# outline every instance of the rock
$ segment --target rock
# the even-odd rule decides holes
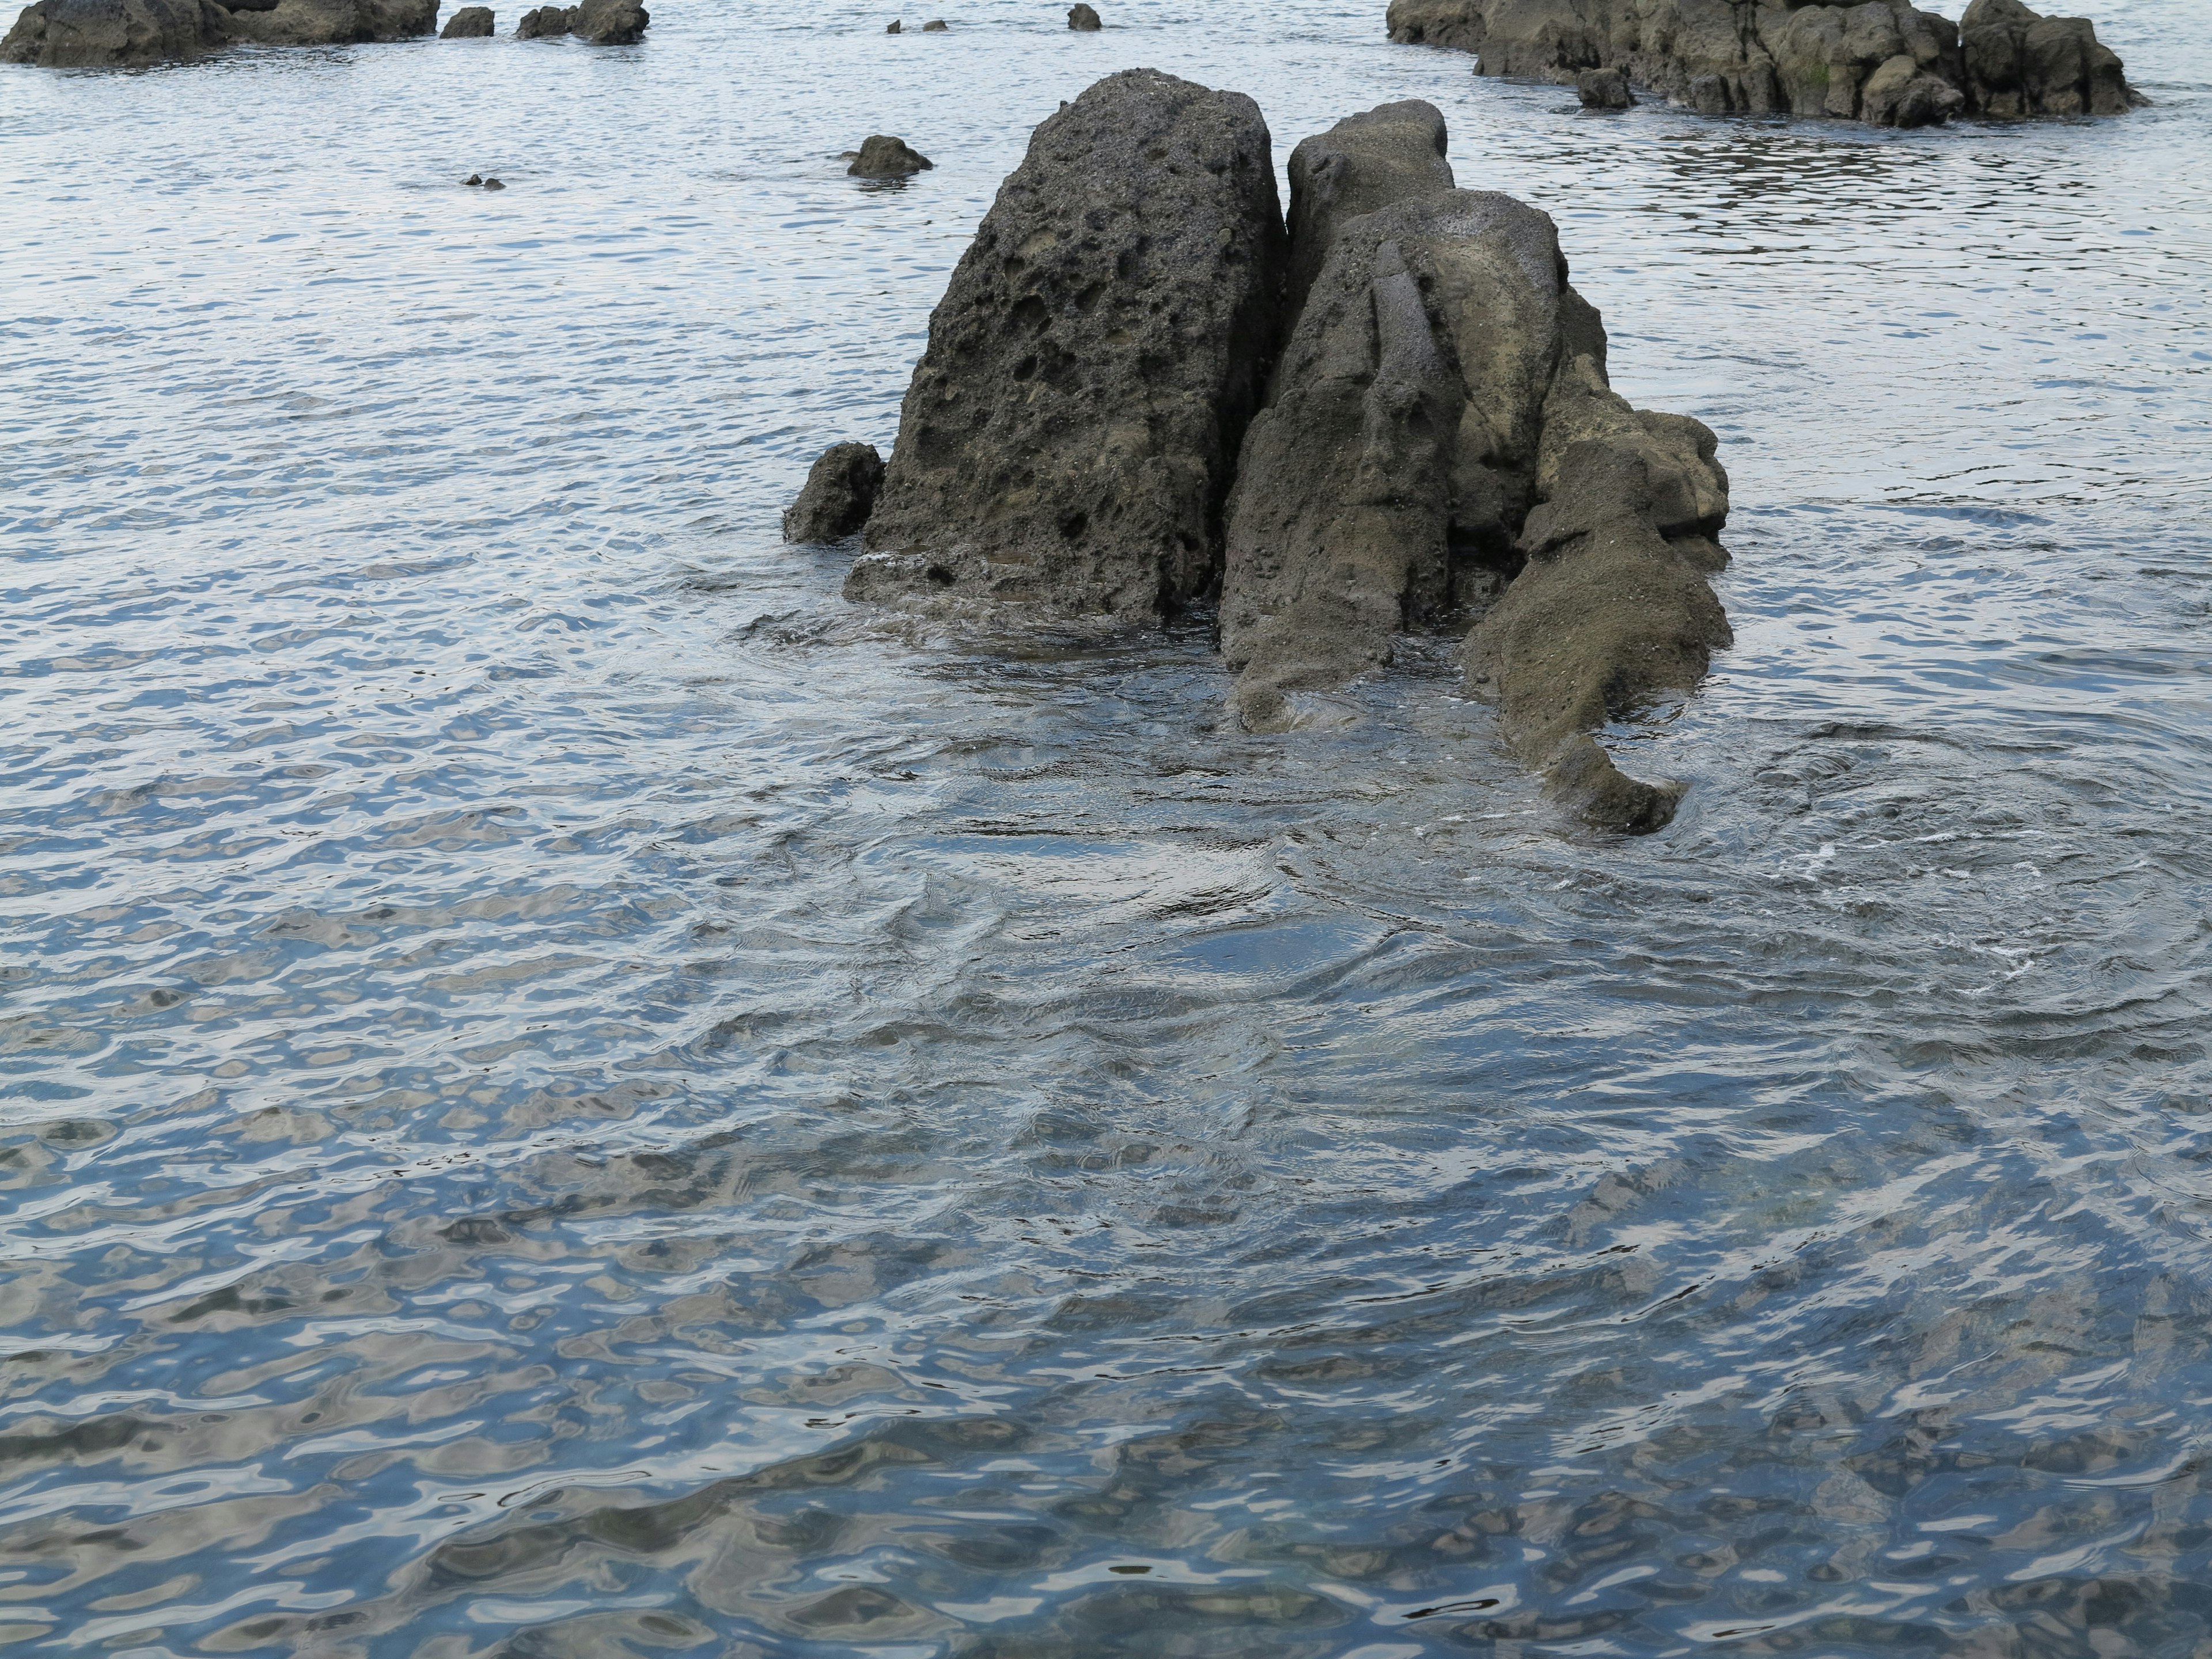
[[[894,21],[888,27],[885,32],[889,34],[898,34],[902,33],[902,23],[898,21]]]
[[[582,0],[582,3],[570,9],[567,19],[569,32],[595,45],[627,45],[641,40],[651,21],[649,13],[635,0]]]
[[[1869,0],[1855,4],[1701,0],[1391,0],[1388,24],[1392,40],[1479,52],[1478,73],[1576,82],[1587,72],[1615,70],[1682,106],[1714,115],[1786,112],[1901,126],[1929,125],[1958,113],[1996,117],[2117,113],[2143,100],[2126,86],[2119,59],[2099,43],[2086,20],[2040,18],[2017,0],[1973,0],[1960,26],[1902,0]]]
[[[506,186],[497,177],[486,177],[483,182],[483,187],[488,191],[503,190]]]
[[[1634,106],[1636,101],[1626,76],[1618,69],[1584,70],[1576,77],[1575,84],[1578,100],[1583,107],[1610,111],[1624,110]]]
[[[281,0],[274,6],[258,9],[233,9],[228,18],[233,38],[266,45],[324,46],[395,40],[434,33],[439,0]]]
[[[861,530],[872,513],[884,478],[885,466],[874,447],[858,442],[843,442],[832,447],[816,460],[797,501],[785,513],[782,521],[783,539],[788,543],[827,544],[837,542]]]
[[[944,20],[933,20],[923,24],[922,32],[947,32],[949,26]]]
[[[902,178],[934,167],[933,162],[907,145],[902,138],[876,134],[866,138],[847,173],[851,176],[868,178]]]
[[[1080,32],[1097,32],[1103,27],[1099,14],[1088,3],[1077,3],[1067,13],[1068,27],[1071,30]]]
[[[126,66],[194,58],[227,44],[231,36],[225,12],[200,0],[38,0],[25,9],[0,44],[0,61],[50,67]]]
[[[463,181],[464,186],[478,186],[483,184],[483,180],[480,175],[473,173]]]
[[[2120,58],[2097,41],[2093,25],[2085,19],[2042,17],[2015,0],[1972,0],[1960,25],[1969,102],[1977,112],[1999,118],[2117,114],[2147,100],[2127,86]]]
[[[1286,257],[1268,130],[1252,100],[1140,69],[1106,77],[1037,127],[1023,164],[1005,182],[932,319],[928,346],[908,392],[884,489],[845,591],[853,599],[1027,604],[1050,613],[1145,622],[1209,592],[1219,572],[1219,514],[1241,437],[1264,386]]]
[[[467,6],[458,10],[447,21],[441,32],[441,39],[489,38],[495,34],[495,15],[491,9],[482,6]]]
[[[569,33],[569,9],[548,5],[526,11],[518,23],[514,37],[519,40],[556,38]]]
[[[1546,775],[1553,793],[1595,823],[1628,831],[1654,829],[1671,817],[1676,792],[1622,775],[1589,732],[1662,692],[1692,690],[1729,631],[1703,573],[1725,560],[1716,542],[1728,502],[1711,434],[1692,420],[1635,411],[1607,387],[1602,322],[1569,284],[1553,225],[1546,215],[1496,192],[1427,190],[1340,225],[1277,373],[1274,400],[1250,424],[1229,507],[1220,629],[1237,714],[1249,730],[1287,730],[1325,694],[1391,660],[1396,635],[1482,613],[1463,649],[1471,689],[1498,700],[1502,734]]]
[[[1444,154],[1449,136],[1442,113],[1425,101],[1410,100],[1383,105],[1340,121],[1326,133],[1305,139],[1293,151],[1288,167],[1291,192],[1288,224],[1290,251],[1281,332],[1286,340],[1339,229],[1350,220],[1410,197],[1454,188],[1455,177]]]

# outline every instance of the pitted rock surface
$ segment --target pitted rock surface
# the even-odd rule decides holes
[[[1351,220],[1410,197],[1453,189],[1455,179],[1445,155],[1449,136],[1442,112],[1423,100],[1387,104],[1342,119],[1327,132],[1306,139],[1295,147],[1288,167],[1291,192],[1288,224],[1291,248],[1284,308],[1284,334],[1288,337],[1340,228]]]

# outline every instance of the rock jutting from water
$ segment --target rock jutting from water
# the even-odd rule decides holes
[[[1260,400],[1273,348],[1286,244],[1267,126],[1254,100],[1144,69],[1104,78],[1037,127],[1024,162],[1004,183],[931,319],[928,345],[909,386],[882,495],[845,592],[857,600],[1023,602],[1055,614],[1148,621],[1209,592],[1219,570],[1219,514],[1244,428]]]
[[[574,7],[543,6],[526,12],[518,23],[514,37],[520,40],[556,38],[573,34],[597,45],[632,45],[641,39],[651,21],[649,13],[635,0],[586,0]]]
[[[2120,58],[2097,41],[2093,25],[2085,19],[2042,17],[2016,0],[1972,0],[1960,24],[1900,0],[1870,0],[1854,5],[1741,0],[1723,6],[1708,0],[1391,0],[1387,20],[1391,40],[1476,52],[1479,74],[1574,82],[1586,70],[1619,70],[1634,84],[1705,114],[1787,112],[1903,127],[1932,125],[1954,115],[2007,118],[2117,114],[2146,100],[2126,86]]]
[[[1328,694],[1391,662],[1399,635],[1476,622],[1463,652],[1471,690],[1498,702],[1502,732],[1565,802],[1595,824],[1636,832],[1670,817],[1677,792],[1622,775],[1589,732],[1664,693],[1692,691],[1730,632],[1704,574],[1726,562],[1716,541],[1729,504],[1712,434],[1693,419],[1634,410],[1607,386],[1602,322],[1571,287],[1551,219],[1504,194],[1455,190],[1449,167],[1408,167],[1409,136],[1443,126],[1432,107],[1388,105],[1299,148],[1330,161],[1293,179],[1293,271],[1322,261],[1275,374],[1273,398],[1250,425],[1228,508],[1220,632],[1239,719],[1251,731],[1287,730],[1328,706]],[[1364,182],[1364,214],[1332,219],[1303,198],[1350,179]]]
[[[1303,140],[1292,152],[1288,168],[1291,193],[1287,229],[1291,244],[1280,332],[1287,339],[1339,230],[1351,220],[1409,197],[1453,188],[1455,179],[1445,155],[1449,136],[1443,118],[1433,106],[1419,100],[1388,104],[1342,119],[1327,132]]]
[[[1617,68],[1582,71],[1574,81],[1579,103],[1585,108],[1615,111],[1633,107],[1636,101],[1626,75]]]
[[[799,498],[782,517],[782,532],[785,542],[798,544],[832,544],[858,532],[868,520],[881,488],[885,469],[877,449],[862,442],[842,442],[830,447],[813,465]]]
[[[934,167],[934,163],[896,136],[872,135],[866,139],[847,170],[849,176],[876,179],[903,178]]]
[[[439,0],[241,0],[228,8],[208,0],[34,0],[0,42],[0,60],[51,67],[124,67],[191,58],[240,41],[270,45],[324,46],[395,40],[434,32]]]
[[[1078,3],[1068,11],[1067,17],[1068,28],[1079,32],[1097,32],[1103,27],[1099,14],[1088,3]]]
[[[441,31],[441,39],[489,38],[495,34],[495,14],[491,9],[481,6],[468,6],[457,10]]]

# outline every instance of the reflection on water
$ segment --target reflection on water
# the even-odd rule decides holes
[[[1911,133],[1564,109],[1560,89],[1474,80],[1464,57],[1384,46],[1377,4],[1121,2],[1097,36],[1008,0],[900,38],[860,6],[665,9],[639,48],[447,42],[231,57],[150,74],[0,76],[7,603],[1,617],[0,1640],[25,1653],[415,1655],[1358,1656],[1728,1653],[2178,1656],[2212,1641],[2212,1494],[2203,1490],[2212,1229],[2212,676],[2207,673],[2212,60],[2181,0],[2134,0],[2099,21],[2159,105],[2119,122]],[[1225,685],[1203,632],[1095,641],[921,636],[842,605],[836,555],[779,545],[775,512],[826,441],[888,438],[931,303],[1031,123],[1101,72],[1139,62],[1253,92],[1288,145],[1352,108],[1418,94],[1446,108],[1461,179],[1553,210],[1630,395],[1714,424],[1735,483],[1735,650],[1699,699],[1621,741],[1695,788],[1668,833],[1624,846],[1564,830],[1426,647],[1341,731],[1256,739],[1213,728]],[[874,131],[902,133],[939,166],[901,190],[856,188],[833,158]]]

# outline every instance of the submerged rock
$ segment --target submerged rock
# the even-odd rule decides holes
[[[829,448],[813,465],[799,498],[782,517],[782,535],[786,543],[831,544],[858,532],[870,519],[886,471],[876,448],[862,442],[843,442]]]
[[[1088,3],[1077,3],[1067,13],[1068,28],[1080,32],[1097,32],[1103,27],[1099,14]]]
[[[1577,76],[1575,82],[1578,100],[1583,107],[1604,110],[1623,110],[1634,106],[1635,100],[1626,76],[1618,69],[1584,70]]]
[[[943,20],[933,20],[925,23],[922,27],[922,32],[946,32],[950,26]]]
[[[847,172],[852,176],[868,178],[900,178],[934,167],[934,163],[896,137],[876,135],[867,137]]]
[[[1499,193],[1440,189],[1401,173],[1398,201],[1340,222],[1277,373],[1273,402],[1251,422],[1229,507],[1220,630],[1237,714],[1249,730],[1282,730],[1298,724],[1312,700],[1391,661],[1397,635],[1480,616],[1464,648],[1470,688],[1499,702],[1501,731],[1517,752],[1545,772],[1553,793],[1595,823],[1629,831],[1654,829],[1671,817],[1676,792],[1621,775],[1589,732],[1666,690],[1692,690],[1729,630],[1703,573],[1726,559],[1714,540],[1727,514],[1726,485],[1709,431],[1688,418],[1635,411],[1607,387],[1604,328],[1571,286],[1547,216]]]
[[[1240,439],[1261,395],[1274,332],[1285,244],[1267,125],[1251,99],[1140,69],[1105,78],[1037,127],[1023,164],[1006,180],[931,319],[928,346],[910,385],[883,492],[845,591],[849,598],[1018,602],[1060,614],[1146,620],[1210,591],[1218,571],[1218,518]]]
[[[491,9],[481,6],[467,6],[455,12],[441,31],[441,39],[489,38],[495,34],[495,14]]]
[[[2005,118],[2117,113],[2143,100],[2127,88],[2118,58],[2098,43],[2087,20],[2042,18],[2016,0],[1973,0],[1960,26],[1902,0],[1869,0],[1850,5],[1771,0],[1719,5],[1710,0],[1391,0],[1388,25],[1392,40],[1479,52],[1479,73],[1574,82],[1586,70],[1613,70],[1677,103],[1708,114],[1790,112],[1902,126],[1927,125],[1958,114]]]
[[[1288,337],[1339,229],[1352,219],[1413,196],[1454,188],[1455,178],[1445,155],[1448,137],[1444,118],[1433,106],[1418,100],[1388,104],[1342,119],[1327,132],[1304,140],[1294,149],[1288,168],[1291,193],[1288,222],[1290,252],[1284,307],[1283,334]]]
[[[52,67],[126,66],[193,58],[228,43],[228,14],[203,0],[38,0],[22,11],[0,45],[0,61]]]

